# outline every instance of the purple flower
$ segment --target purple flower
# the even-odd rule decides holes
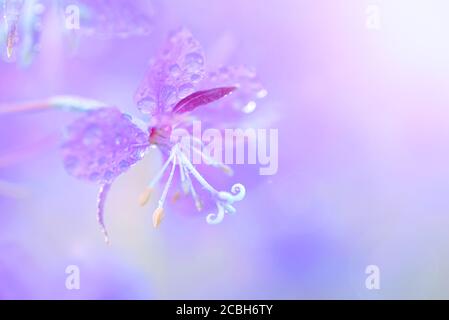
[[[108,237],[104,222],[104,206],[108,192],[115,178],[124,172],[141,159],[150,146],[159,148],[165,156],[165,161],[161,169],[149,183],[140,197],[140,205],[146,205],[159,182],[166,178],[158,204],[153,214],[153,225],[157,228],[163,219],[165,202],[177,174],[184,194],[190,194],[199,210],[203,207],[197,188],[204,190],[216,205],[217,211],[207,215],[206,221],[210,224],[216,224],[221,222],[226,214],[235,214],[234,203],[242,200],[245,196],[245,187],[239,183],[233,185],[230,192],[220,191],[211,185],[192,163],[188,153],[181,144],[170,139],[173,130],[179,128],[189,128],[191,115],[195,114],[201,118],[208,118],[209,123],[218,124],[226,119],[219,113],[218,104],[213,112],[200,113],[203,105],[220,103],[232,111],[229,115],[235,116],[234,111],[240,111],[250,102],[263,97],[266,93],[260,85],[254,73],[243,67],[223,67],[215,71],[206,71],[204,53],[198,41],[185,28],[171,34],[160,53],[153,61],[135,95],[135,99],[138,109],[150,116],[149,124],[123,113],[115,108],[107,107],[96,101],[71,97],[55,97],[47,101],[23,106],[21,110],[40,109],[48,106],[85,112],[82,117],[69,126],[67,138],[62,148],[64,164],[68,172],[78,178],[95,182],[101,185],[98,199],[97,218],[108,241]],[[192,149],[211,166],[221,169],[226,173],[232,174],[232,170],[227,165],[211,158],[202,151],[202,143]]]
[[[90,111],[83,117],[77,120],[68,127],[68,138],[62,147],[65,168],[69,173],[78,178],[104,184],[111,182],[119,175],[124,172],[143,157],[145,151],[149,144],[148,139],[148,134],[141,130],[132,122],[130,117],[120,112],[117,108],[110,107],[107,107],[96,110]]]

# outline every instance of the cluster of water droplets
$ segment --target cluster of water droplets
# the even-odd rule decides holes
[[[136,98],[138,107],[142,112],[155,114],[159,111],[167,111],[179,101],[194,92],[196,84],[202,80],[204,75],[204,67],[205,63],[204,54],[199,44],[187,30],[181,29],[170,36],[160,56],[152,63],[145,80],[138,90]]]
[[[68,172],[76,177],[95,182],[106,183],[111,181],[134,164],[143,158],[145,151],[148,146],[148,135],[134,124],[129,116],[122,113],[116,108],[103,108],[89,112],[83,117],[77,120],[68,127],[68,136],[62,147],[63,156],[65,168]]]
[[[245,66],[224,66],[219,68],[215,71],[209,72],[206,78],[209,83],[208,86],[221,86],[225,85],[230,86],[234,86],[238,89],[233,94],[232,99],[229,100],[233,109],[241,111],[245,113],[252,113],[256,108],[258,100],[266,97],[268,93],[260,81],[255,71]]]

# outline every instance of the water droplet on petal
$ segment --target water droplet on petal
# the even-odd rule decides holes
[[[114,176],[113,172],[108,170],[108,171],[105,172],[104,177],[105,180],[110,181],[113,177]]]
[[[119,163],[119,166],[120,170],[124,170],[128,168],[129,167],[129,163],[127,161],[123,160]]]
[[[97,143],[100,138],[101,140],[101,135],[102,133],[100,127],[94,124],[90,125],[85,129],[85,130],[83,134],[83,144],[86,145],[91,145]]]
[[[243,110],[243,112],[248,114],[254,112],[254,109],[255,111],[257,105],[255,101],[250,101],[250,102],[246,104],[242,110]]]
[[[171,104],[176,102],[176,89],[174,86],[166,85],[168,86],[164,86],[161,91],[161,100],[166,102],[166,104]]]
[[[260,99],[266,97],[268,95],[268,91],[264,89],[261,89],[261,90],[257,92],[256,97]]]
[[[194,82],[198,82],[201,78],[201,76],[197,74],[192,74],[191,77],[191,81]]]
[[[101,165],[105,164],[107,160],[105,156],[104,158],[103,156],[99,158],[98,163],[100,165]]]
[[[178,89],[178,96],[181,100],[182,99],[186,97],[192,93],[194,92],[194,88],[192,84],[188,83],[181,85]]]
[[[151,97],[146,97],[142,99],[137,103],[137,104],[140,109],[149,110],[153,110],[156,106],[156,100]]]

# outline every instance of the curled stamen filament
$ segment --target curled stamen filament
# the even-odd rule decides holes
[[[196,169],[192,164],[182,152],[178,152],[178,156],[183,164],[187,168],[186,173],[190,172],[196,179],[206,190],[210,192],[215,199],[218,212],[209,214],[205,220],[210,224],[215,224],[220,223],[223,219],[225,213],[235,213],[235,208],[231,205],[237,201],[241,201],[245,196],[246,192],[245,187],[241,184],[235,184],[231,189],[232,194],[228,192],[221,191],[219,192],[208,183]]]
[[[192,164],[182,152],[178,152],[179,156],[182,160],[183,163],[188,170],[204,188],[212,194],[215,195],[219,192],[211,186],[201,175],[195,168]]]
[[[194,187],[192,182],[188,171],[180,161],[180,170],[182,170],[184,172],[186,179],[187,192],[190,192],[194,201],[196,207],[198,211],[201,211],[202,209],[202,203]]]
[[[163,192],[160,199],[158,203],[160,208],[162,208],[167,196],[169,188],[170,188],[173,178],[176,167],[176,156],[174,156],[172,162],[172,169],[171,169],[169,177],[165,186],[163,190]]]

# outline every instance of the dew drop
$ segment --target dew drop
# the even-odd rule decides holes
[[[87,127],[85,130],[85,135],[93,136],[97,136],[100,135],[101,131],[99,126],[95,124],[92,124],[88,126]]]
[[[188,71],[194,72],[198,70],[203,66],[204,62],[202,55],[198,53],[194,52],[193,52],[191,53],[190,53],[185,56],[185,61],[186,67]]]
[[[245,105],[243,109],[243,112],[248,114],[254,112],[257,106],[256,102],[255,101],[251,101]]]
[[[89,179],[89,180],[93,181],[97,181],[98,180],[100,175],[99,174],[98,172],[94,172],[90,174]]]
[[[178,64],[174,64],[169,67],[169,71],[172,76],[177,77],[181,74],[181,70]]]
[[[217,79],[218,77],[216,72],[210,72],[209,75],[210,80],[214,82],[218,80]]]
[[[143,150],[137,150],[131,155],[132,159],[136,161],[140,160],[144,157],[145,153],[145,151]]]
[[[155,109],[156,105],[156,101],[152,97],[148,97],[148,96],[140,100],[137,104],[140,109],[148,110],[152,110]]]
[[[115,141],[115,145],[118,146],[122,145],[126,143],[126,138],[122,136],[117,136],[119,137],[116,137]]]
[[[201,76],[197,74],[192,74],[191,77],[191,81],[194,82],[198,82],[201,78]]]
[[[260,99],[266,97],[268,95],[268,91],[264,89],[262,89],[258,91],[256,95],[256,97]]]

